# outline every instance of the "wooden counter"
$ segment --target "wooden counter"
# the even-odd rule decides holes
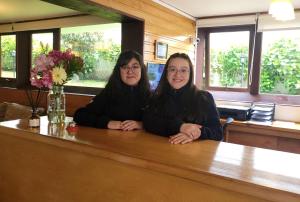
[[[80,127],[78,134],[70,134],[62,127],[49,126],[46,120],[42,118],[42,125],[40,130],[27,129],[27,120],[19,120],[0,123],[0,202],[13,202],[20,201],[24,202],[91,201],[176,201],[212,201],[229,202],[240,201],[244,202],[277,201],[300,202],[300,155],[221,142],[211,141],[198,141],[185,145],[173,145],[168,143],[168,139],[140,131],[127,132]]]
[[[226,136],[225,138],[226,142],[258,147],[290,152],[296,153],[300,153],[300,123],[289,122],[283,121],[273,121],[272,124],[268,125],[259,124],[259,122],[243,121],[235,121],[228,126]]]

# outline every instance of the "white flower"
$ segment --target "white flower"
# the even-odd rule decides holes
[[[67,75],[65,69],[63,67],[59,66],[60,67],[54,67],[52,70],[52,79],[54,84],[62,85],[66,82],[67,78]]]

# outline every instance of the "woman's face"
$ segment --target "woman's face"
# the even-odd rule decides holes
[[[167,68],[167,79],[171,87],[175,89],[179,89],[186,85],[188,83],[190,75],[190,69],[188,61],[182,58],[174,58],[169,61],[169,64]]]
[[[130,86],[134,86],[137,85],[141,78],[141,66],[138,61],[134,58],[132,58],[127,65],[121,66],[120,71],[121,80],[126,84]]]

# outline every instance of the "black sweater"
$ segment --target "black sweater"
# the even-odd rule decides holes
[[[112,120],[121,121],[130,120],[141,121],[142,117],[142,111],[145,105],[145,98],[139,95],[138,88],[136,87],[130,87],[124,85],[121,92],[118,96],[114,96],[105,89],[98,95],[85,107],[77,110],[74,115],[74,121],[80,125],[89,126],[99,128],[107,128],[108,122]]]
[[[163,136],[168,136],[176,134],[180,132],[180,128],[183,123],[193,123],[202,125],[200,139],[222,140],[223,136],[222,131],[222,127],[220,122],[219,117],[214,100],[212,96],[209,92],[197,90],[194,87],[194,90],[184,88],[176,91],[171,89],[163,99],[163,102],[159,102],[155,99],[151,101],[144,114],[143,121],[144,127],[147,131]]]

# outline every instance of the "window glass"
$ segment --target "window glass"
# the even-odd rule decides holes
[[[262,54],[261,65],[260,90],[261,93],[278,94],[296,95],[300,95],[300,30],[285,30],[283,31],[267,31],[263,32]]]
[[[46,54],[52,50],[53,50],[53,33],[51,32],[49,33],[38,33],[32,34],[32,53],[31,51],[32,57],[32,66],[34,66],[34,62],[37,56],[38,56],[41,54]]]
[[[210,56],[209,81],[209,86],[214,87],[248,88],[248,63],[249,43],[250,31],[236,31],[234,32],[225,32],[209,33],[209,45],[210,49],[209,52]]]
[[[94,87],[104,87],[106,84],[111,74],[119,54],[121,50],[121,23],[113,23],[109,24],[96,25],[62,28],[61,31],[61,50],[65,50],[69,48],[77,55],[81,56],[84,62],[84,73],[80,73],[79,75],[74,75],[73,79],[66,84],[73,86]]]
[[[0,35],[1,41],[1,60],[0,77],[5,78],[16,78],[16,35],[2,35],[1,37]]]

